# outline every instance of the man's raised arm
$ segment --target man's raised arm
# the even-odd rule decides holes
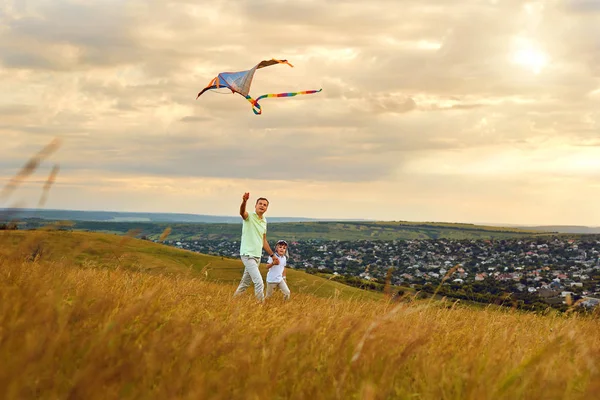
[[[249,198],[249,193],[247,192],[243,194],[242,201],[242,202],[240,206],[240,215],[245,221],[248,217],[248,213],[246,210],[246,205],[247,201]]]

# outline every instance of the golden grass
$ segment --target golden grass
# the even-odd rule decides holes
[[[57,151],[61,144],[61,139],[55,138],[47,145],[36,154],[30,158],[14,177],[13,176],[1,190],[0,188],[0,202],[4,201],[23,183],[25,179],[33,174],[38,168],[41,162]],[[44,203],[48,191],[54,182],[59,169],[58,165],[55,165],[52,170],[44,186],[42,199]],[[42,204],[42,200],[40,200],[40,204]]]
[[[427,302],[395,303],[323,298],[292,291],[292,301],[285,303],[278,295],[263,305],[256,304],[251,292],[232,300],[235,282],[213,283],[200,273],[155,273],[123,267],[106,268],[104,259],[75,264],[67,249],[64,257],[22,257],[28,253],[0,254],[0,398],[97,399],[307,399],[590,399],[600,394],[600,321],[596,318],[573,315],[540,315],[488,309],[480,310]],[[33,245],[33,236],[22,237],[16,248]],[[123,247],[139,242],[131,239]]]
[[[94,265],[110,269],[119,269],[156,274],[172,274],[193,276],[200,275],[207,280],[222,283],[237,284],[242,276],[243,266],[240,260],[200,254],[130,237],[99,233],[56,231],[0,231],[0,254],[18,260],[39,258],[48,261],[60,261],[76,266]],[[311,294],[322,297],[338,297],[380,301],[384,296],[380,293],[365,291],[300,271],[288,269],[289,286],[292,292]],[[261,269],[263,280],[266,276],[266,268],[262,264]]]

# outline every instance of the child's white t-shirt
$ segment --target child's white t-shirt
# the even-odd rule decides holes
[[[266,279],[267,283],[280,283],[283,279],[283,272],[285,267],[287,263],[287,258],[284,256],[273,255],[279,258],[279,264],[272,266],[268,271]],[[272,258],[269,256],[267,263],[268,264],[272,263]]]

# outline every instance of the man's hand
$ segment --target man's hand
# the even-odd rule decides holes
[[[279,263],[279,258],[275,256],[273,257],[272,258],[272,264],[274,265],[278,265]]]
[[[245,221],[248,217],[248,214],[246,210],[246,203],[249,198],[249,193],[247,192],[245,192],[242,198],[242,202],[240,206],[240,215]]]

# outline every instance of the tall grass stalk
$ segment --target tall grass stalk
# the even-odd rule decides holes
[[[276,297],[259,306],[251,293],[233,300],[234,285],[207,282],[202,274],[150,274],[119,269],[104,269],[91,262],[82,267],[70,262],[0,256],[0,398],[13,399],[43,398],[80,399],[302,399],[306,398],[361,399],[589,399],[600,394],[600,320],[575,314],[546,316],[509,310],[475,310],[455,304],[450,308],[439,302],[362,302],[297,294],[287,303]]]

